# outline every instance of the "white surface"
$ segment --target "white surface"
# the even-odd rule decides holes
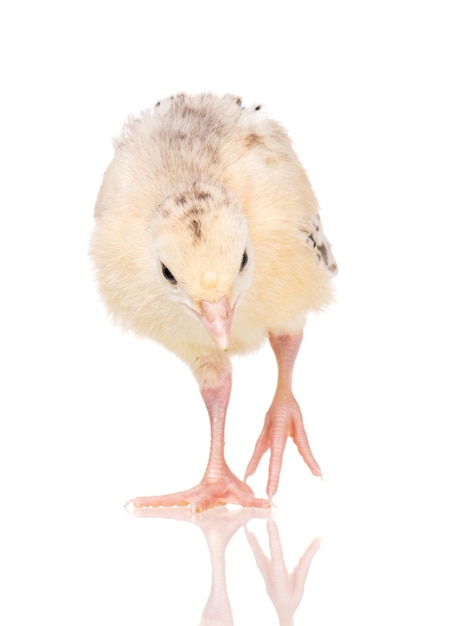
[[[0,14],[2,72],[0,245],[2,275],[1,540],[1,622],[7,624],[199,624],[211,590],[211,564],[203,526],[215,554],[228,525],[242,523],[235,511],[223,522],[206,517],[190,521],[133,518],[121,508],[126,498],[190,487],[201,478],[208,450],[209,428],[199,393],[187,369],[160,348],[111,328],[95,293],[86,254],[95,196],[111,152],[110,137],[118,132],[126,114],[152,105],[157,99],[180,90],[230,91],[262,103],[289,129],[323,207],[323,219],[340,267],[337,304],[326,314],[310,319],[295,375],[295,387],[316,457],[325,472],[323,485],[311,476],[290,444],[287,449],[275,516],[288,573],[315,537],[324,537],[305,580],[305,591],[294,617],[295,626],[353,624],[468,624],[472,623],[470,399],[471,348],[471,67],[470,19],[466,2],[302,2],[133,2],[107,3],[10,3]],[[233,470],[242,475],[273,392],[275,369],[269,349],[237,361],[227,431],[227,456]],[[229,602],[214,623],[259,625],[280,623],[243,525],[226,548],[226,584]],[[267,522],[255,518],[246,524],[269,555]],[[250,483],[263,495],[266,463]],[[214,565],[218,594],[224,587],[223,571]]]

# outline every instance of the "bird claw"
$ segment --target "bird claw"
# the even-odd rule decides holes
[[[204,478],[200,484],[188,490],[160,496],[139,497],[129,500],[125,505],[128,510],[131,506],[135,508],[155,507],[189,506],[192,513],[195,514],[216,506],[223,506],[227,504],[233,504],[245,507],[269,509],[271,505],[267,499],[256,498],[251,488],[231,474],[215,481]]]
[[[303,423],[303,419],[299,406],[292,394],[284,398],[276,398],[267,413],[262,431],[256,443],[254,451],[246,470],[244,481],[255,472],[264,453],[270,449],[269,476],[266,491],[270,504],[278,488],[283,455],[288,437],[291,436],[301,456],[314,475],[322,477],[321,470],[311,450]]]

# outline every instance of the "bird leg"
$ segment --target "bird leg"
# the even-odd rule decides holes
[[[301,332],[295,335],[269,335],[269,339],[277,360],[278,370],[278,377],[275,395],[271,406],[266,416],[263,428],[255,447],[253,455],[248,465],[245,476],[245,480],[255,472],[264,453],[270,448],[271,452],[269,468],[269,475],[266,492],[270,503],[277,490],[282,463],[283,454],[288,436],[292,437],[302,457],[314,475],[321,476],[321,470],[311,451],[304,426],[301,412],[292,390],[292,375],[295,361],[301,342],[303,334]]]
[[[209,458],[206,470],[200,484],[188,490],[161,496],[139,497],[128,502],[136,507],[183,506],[190,505],[193,512],[198,512],[219,505],[230,503],[248,507],[270,508],[268,500],[255,498],[252,489],[232,473],[227,464],[224,457],[224,434],[226,414],[231,390],[231,372],[225,372],[217,384],[210,386],[203,386],[201,392],[210,417],[211,441]]]

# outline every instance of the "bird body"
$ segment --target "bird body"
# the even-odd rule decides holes
[[[115,155],[104,176],[95,207],[96,226],[90,243],[99,289],[109,310],[121,325],[159,342],[189,364],[199,382],[205,402],[205,389],[219,389],[231,371],[229,355],[257,349],[267,337],[293,337],[301,334],[308,311],[321,309],[332,300],[332,274],[337,270],[329,244],[323,233],[317,201],[307,176],[282,125],[269,118],[260,106],[243,107],[240,98],[207,93],[194,95],[180,94],[162,101],[126,123],[121,135],[115,142]]]

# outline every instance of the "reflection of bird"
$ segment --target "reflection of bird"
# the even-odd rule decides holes
[[[268,337],[276,357],[279,373],[275,396],[245,476],[254,473],[265,450],[271,449],[267,494],[270,502],[277,489],[286,437],[292,436],[302,456],[314,475],[321,472],[310,450],[301,415],[291,389],[291,378],[307,312],[321,308],[331,300],[331,274],[337,269],[320,222],[317,202],[305,173],[283,128],[265,115],[260,106],[243,107],[239,97],[179,94],[130,119],[116,142],[114,159],[106,170],[95,208],[96,224],[90,247],[101,295],[119,323],[161,343],[189,364],[200,386],[211,422],[211,443],[209,461],[201,484],[189,490],[171,495],[134,499],[134,506],[191,505],[195,510],[229,502],[249,506],[269,506],[268,501],[255,498],[251,489],[231,472],[224,459],[224,422],[231,389],[231,366],[229,354],[253,351]]]
[[[199,527],[205,538],[209,553],[211,565],[211,583],[210,592],[202,614],[200,626],[233,626],[233,616],[227,587],[226,566],[226,550],[232,538],[242,526],[255,519],[268,519],[272,516],[272,512],[266,509],[258,509],[242,508],[235,510],[219,507],[195,515],[187,508],[170,507],[166,508],[160,507],[156,508],[140,507],[127,511],[134,517],[172,520],[176,521],[189,522]],[[256,551],[260,548],[254,535],[246,531],[248,538],[257,560],[259,556]],[[166,569],[166,563],[161,560],[160,567]],[[281,567],[278,561],[275,566]]]
[[[289,574],[284,558],[281,540],[277,524],[273,518],[268,518],[267,525],[270,553],[270,559],[265,555],[255,535],[246,528],[246,536],[255,556],[256,562],[264,579],[267,592],[272,601],[278,616],[280,626],[292,626],[294,614],[302,599],[306,580],[309,572],[312,560],[322,542],[319,537],[312,540],[301,557],[293,572]]]

